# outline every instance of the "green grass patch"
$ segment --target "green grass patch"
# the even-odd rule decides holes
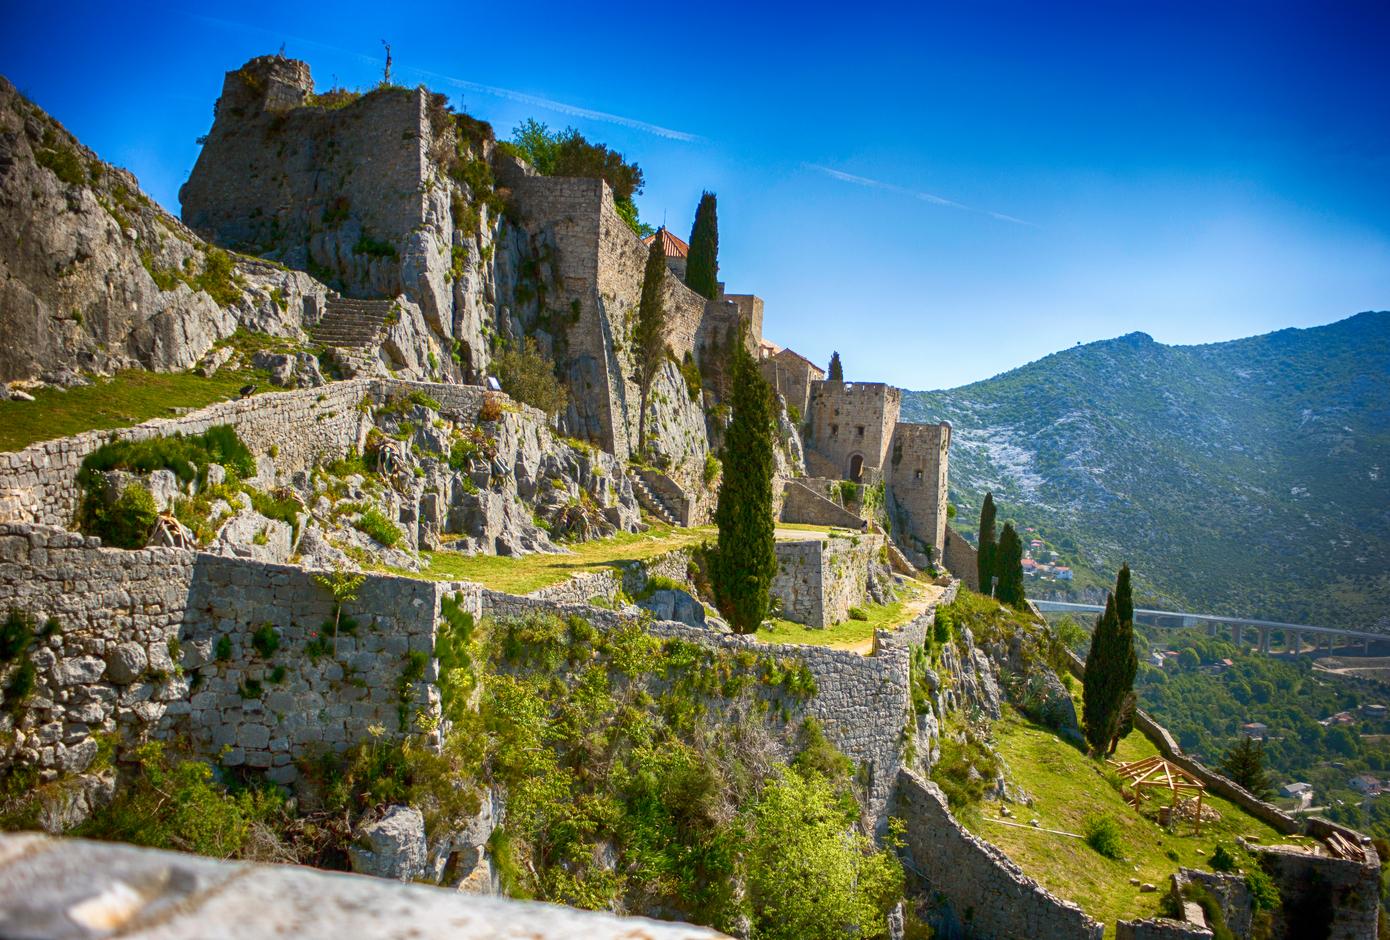
[[[1291,841],[1223,799],[1208,793],[1203,801],[1221,815],[1220,821],[1203,823],[1201,834],[1193,834],[1191,823],[1178,823],[1173,832],[1166,831],[1128,804],[1100,772],[1100,765],[1051,731],[1028,721],[1008,706],[1004,717],[994,725],[995,746],[1011,781],[1025,789],[1036,800],[1033,808],[1015,807],[1014,823],[1037,817],[1042,827],[1084,836],[1076,838],[1001,823],[994,803],[960,815],[963,824],[1002,850],[1028,874],[1058,896],[1072,900],[1112,930],[1115,920],[1156,916],[1170,875],[1182,866],[1209,870],[1216,847],[1233,845],[1238,835],[1257,838],[1263,845]],[[1115,759],[1128,763],[1157,753],[1151,741],[1135,731],[1122,741]],[[1130,878],[1160,886],[1160,892],[1142,894]]]
[[[695,545],[718,537],[714,527],[681,528],[653,525],[644,533],[620,533],[608,538],[572,544],[570,554],[536,554],[519,557],[508,557],[489,555],[467,555],[449,551],[423,552],[430,563],[421,576],[435,580],[462,580],[478,582],[493,590],[523,594],[564,581],[578,573],[620,567],[628,562],[643,561],[670,551]]]
[[[237,397],[239,389],[248,382],[263,381],[264,377],[252,371],[230,372],[225,370],[208,379],[192,373],[157,373],[130,369],[110,379],[67,390],[46,388],[34,391],[34,402],[0,401],[0,450],[9,451],[21,449],[34,443],[74,435],[85,431],[128,427],[154,418],[169,417],[179,409],[194,409]]]

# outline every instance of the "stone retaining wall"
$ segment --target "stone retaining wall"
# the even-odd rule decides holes
[[[865,603],[869,568],[882,544],[882,536],[866,534],[847,538],[808,539],[803,541],[777,541],[778,570],[771,585],[771,594],[782,601],[782,617],[817,628],[828,626],[847,620],[849,608]]]
[[[1211,940],[1213,934],[1205,928],[1179,921],[1163,918],[1154,918],[1145,920],[1119,921],[1116,925],[1115,940]]]
[[[951,574],[965,582],[973,590],[979,591],[978,550],[948,525],[945,531],[945,544],[942,561],[945,567]]]
[[[954,819],[939,788],[906,769],[899,774],[895,812],[907,823],[903,851],[908,872],[926,892],[946,897],[968,936],[982,940],[1011,940],[1024,937],[1037,940],[1100,940],[1104,928],[1076,905],[1055,897],[1026,875],[998,849],[968,832]]]
[[[433,649],[439,598],[445,591],[471,591],[475,608],[478,587],[369,574],[345,612],[357,625],[337,638],[337,657],[311,654],[314,643],[332,645],[333,605],[327,591],[304,569],[175,549],[116,550],[96,547],[95,540],[49,527],[0,524],[0,611],[18,610],[55,624],[26,654],[36,670],[34,691],[16,711],[15,740],[2,759],[37,767],[46,778],[85,771],[98,751],[98,734],[116,732],[127,745],[152,737],[185,736],[197,753],[225,764],[264,768],[280,783],[294,779],[293,759],[316,747],[341,748],[366,738],[374,725],[393,735],[435,704]]]
[[[846,509],[814,489],[803,480],[793,479],[785,481],[780,521],[788,523],[833,526],[863,531],[867,525],[866,521],[858,515]]]

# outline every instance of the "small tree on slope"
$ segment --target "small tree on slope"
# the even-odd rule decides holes
[[[986,493],[980,514],[978,540],[977,571],[980,592],[988,596],[993,594],[992,580],[995,571],[996,533],[996,509],[991,493]]]
[[[742,342],[737,343],[732,353],[733,366],[731,404],[732,418],[724,438],[723,471],[716,512],[719,542],[711,565],[718,608],[737,634],[754,633],[769,611],[771,582],[777,571],[772,485],[774,466],[774,420],[771,390]]]
[[[708,299],[718,299],[718,232],[716,196],[708,191],[703,192],[697,209],[690,238],[686,270],[686,283],[689,288]]]
[[[1220,768],[1224,774],[1259,798],[1267,798],[1272,792],[1265,766],[1264,744],[1247,737],[1242,737],[1223,759]]]
[[[1022,567],[1022,541],[1011,523],[1006,523],[1000,536],[995,559],[995,569],[998,580],[995,595],[1001,602],[1020,609],[1026,606]]]
[[[1135,653],[1129,571],[1126,565],[1117,579],[1116,590],[1108,597],[1105,611],[1097,621],[1083,673],[1083,721],[1086,740],[1096,754],[1113,754],[1119,741],[1132,727],[1135,704],[1133,685],[1137,670],[1137,657]],[[1130,620],[1120,620],[1121,605],[1130,615]]]
[[[841,360],[838,351],[833,351],[829,364],[828,373],[828,381],[843,381],[843,370]]]
[[[667,318],[665,313],[663,291],[666,268],[666,258],[663,241],[664,229],[656,233],[651,243],[645,270],[637,321],[634,333],[636,369],[640,405],[638,435],[638,450],[645,455],[648,405],[651,387],[667,356]]]

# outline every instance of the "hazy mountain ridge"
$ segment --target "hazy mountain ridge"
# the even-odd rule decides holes
[[[1201,346],[1164,346],[1141,332],[1069,349],[993,378],[951,390],[906,393],[903,405],[904,420],[951,420],[956,429],[951,466],[951,494],[962,530],[971,532],[984,491],[992,489],[1008,515],[1037,527],[1081,565],[1106,577],[1123,558],[1135,566],[1141,585],[1155,602],[1298,621],[1362,626],[1390,612],[1390,312],[1367,312],[1330,325]]]

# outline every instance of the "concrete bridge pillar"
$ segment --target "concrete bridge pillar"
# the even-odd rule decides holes
[[[1233,644],[1240,649],[1242,646],[1242,625],[1238,623],[1233,623],[1231,626],[1232,640]]]
[[[1218,632],[1218,624],[1215,622],[1208,622],[1207,629],[1208,636],[1215,637]]]
[[[1265,627],[1259,629],[1258,636],[1258,648],[1260,653],[1265,654],[1270,654],[1270,644],[1271,632],[1269,628]]]

